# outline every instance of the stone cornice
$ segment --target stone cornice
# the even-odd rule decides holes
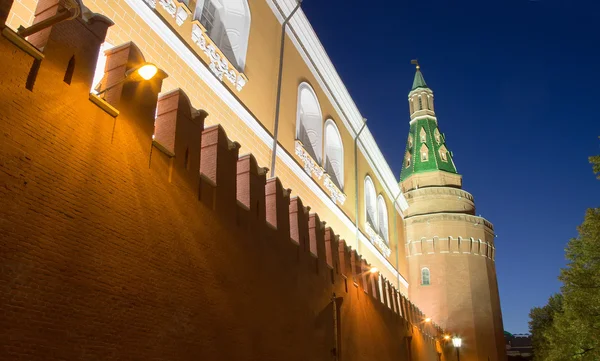
[[[409,191],[404,194],[407,201],[423,196],[430,195],[448,195],[462,197],[474,202],[473,196],[469,193],[461,189],[449,187],[427,187],[425,188],[414,189]]]
[[[486,227],[492,234],[494,231],[493,224],[482,217],[470,215],[454,213],[437,213],[433,214],[417,215],[405,218],[405,223],[407,226],[415,224],[431,222],[444,221],[455,221],[472,223],[472,225]]]

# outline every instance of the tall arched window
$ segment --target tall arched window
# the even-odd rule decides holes
[[[430,285],[430,271],[428,268],[424,267],[421,271],[421,285]]]
[[[383,240],[389,245],[388,224],[388,218],[387,207],[384,199],[382,195],[379,195],[377,201],[378,226],[378,233]]]
[[[319,103],[313,89],[306,83],[301,83],[298,90],[297,116],[296,125],[296,139],[300,140],[309,154],[320,164],[322,163],[322,152],[323,126],[322,117]]]
[[[333,121],[330,119],[325,122],[325,141],[324,170],[330,175],[333,182],[337,185],[340,190],[343,190],[344,184],[344,159],[343,146],[340,134],[337,127]]]
[[[370,177],[368,176],[364,180],[365,198],[365,206],[366,222],[370,224],[374,230],[378,230],[377,223],[377,215],[376,211],[377,207],[376,200],[376,193],[374,185]]]
[[[205,28],[208,35],[220,50],[224,53],[227,58],[238,70],[243,71],[245,64],[246,54],[247,50],[251,19],[249,6],[247,0],[197,0],[194,19],[199,21]]]

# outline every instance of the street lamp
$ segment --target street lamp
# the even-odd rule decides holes
[[[145,63],[141,65],[126,72],[125,77],[119,81],[95,94],[98,96],[129,79],[132,74],[137,73],[141,79],[147,81],[153,78],[158,72],[158,68],[153,64],[149,63]]]
[[[429,323],[433,320],[432,319],[428,317],[424,319],[425,323]]]
[[[457,353],[457,361],[460,361],[460,358],[459,351],[462,344],[462,340],[460,337],[456,336],[452,338],[452,341],[453,345],[456,349]]]

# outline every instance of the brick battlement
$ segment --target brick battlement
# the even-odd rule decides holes
[[[378,273],[369,273],[370,265],[316,214],[277,179],[267,179],[267,169],[260,166],[252,154],[243,154],[243,146],[229,139],[222,125],[204,127],[207,112],[192,108],[184,89],[160,94],[164,71],[148,82],[128,81],[110,89],[100,103],[89,96],[98,51],[111,21],[84,11],[84,16],[54,25],[33,37],[43,45],[41,61],[22,49],[30,45],[6,28],[0,40],[0,129],[3,138],[0,147],[0,265],[0,321],[2,325],[0,359],[54,360],[129,359],[183,360],[188,359],[300,359],[329,360],[406,359],[435,360],[452,351],[439,340],[444,330],[425,322],[423,313]],[[132,42],[110,50],[102,87],[117,84],[127,72],[143,63],[145,58]],[[51,0],[43,2],[44,10],[59,5]],[[2,4],[0,24],[9,12]]]

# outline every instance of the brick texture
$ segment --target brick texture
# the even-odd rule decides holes
[[[443,351],[452,351],[435,340],[440,331],[422,324],[418,310],[397,312],[366,285],[360,257],[319,220],[299,198],[291,198],[279,180],[266,180],[253,155],[238,157],[239,145],[229,140],[219,125],[203,128],[201,137],[192,130],[204,127],[180,89],[178,100],[164,106],[177,107],[174,124],[164,127],[166,136],[175,134],[172,146],[173,156],[152,145],[153,123],[161,81],[151,86],[130,84],[115,101],[122,113],[115,119],[88,100],[95,58],[102,40],[96,26],[79,19],[52,26],[32,92],[24,87],[34,59],[0,36],[0,265],[0,360],[431,360],[446,359]],[[63,81],[69,58],[76,58],[74,77],[69,85]]]

